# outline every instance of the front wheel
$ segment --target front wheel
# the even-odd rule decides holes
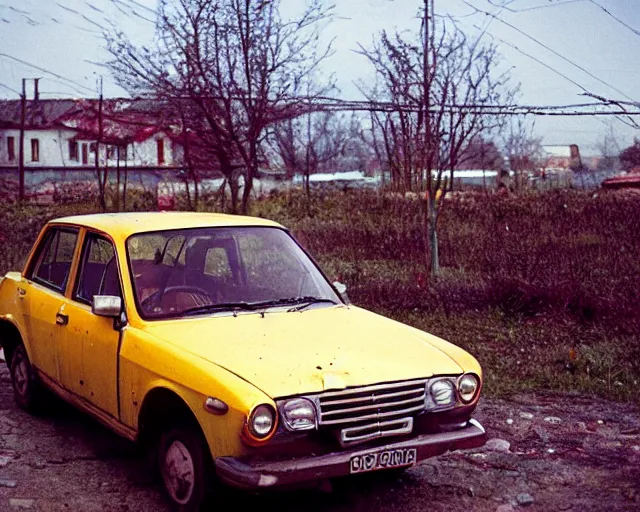
[[[207,496],[208,487],[213,477],[208,449],[201,433],[196,428],[171,428],[160,436],[158,454],[158,465],[166,493],[171,502],[172,509],[178,512],[196,512],[200,510]]]
[[[37,375],[30,362],[24,345],[20,344],[15,350],[12,356],[10,365],[11,381],[14,392],[14,398],[19,407],[28,412],[33,413],[38,411],[41,404],[41,399],[43,390]]]

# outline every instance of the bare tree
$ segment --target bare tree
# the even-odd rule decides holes
[[[497,170],[502,167],[503,159],[502,154],[494,142],[481,136],[478,136],[469,141],[463,152],[458,168],[462,168],[484,170]]]
[[[620,160],[622,168],[626,171],[636,172],[634,171],[640,167],[640,139],[634,137],[634,141],[632,145],[624,149],[620,154]]]
[[[247,212],[267,127],[272,123],[298,115],[304,108],[304,102],[290,96],[330,52],[329,46],[318,52],[321,25],[330,19],[332,8],[324,6],[321,0],[310,0],[296,19],[283,19],[280,14],[280,0],[159,0],[155,41],[152,48],[136,46],[123,32],[116,31],[107,38],[108,48],[114,58],[109,64],[117,81],[134,96],[142,94],[185,104],[180,110],[189,114],[182,118],[187,124],[186,132],[196,133],[210,154],[214,156],[231,189],[232,211],[237,211],[240,190],[239,177],[243,177],[241,211]]]
[[[509,85],[509,74],[499,72],[499,56],[495,47],[471,40],[461,31],[446,21],[436,24],[425,1],[420,35],[411,37],[400,33],[391,34],[383,32],[370,50],[361,47],[360,52],[368,58],[376,71],[377,83],[372,87],[360,86],[370,100],[384,100],[393,104],[392,112],[373,115],[376,132],[382,136],[385,154],[394,185],[401,191],[416,190],[425,192],[425,232],[430,250],[426,261],[433,277],[439,274],[438,233],[438,220],[444,204],[443,199],[453,182],[453,172],[464,160],[466,147],[475,138],[499,128],[505,122],[503,117],[485,114],[477,107],[509,103],[518,89]]]
[[[503,142],[505,153],[509,160],[510,169],[515,173],[516,183],[518,187],[522,185],[523,175],[528,172],[532,172],[541,166],[544,153],[542,146],[542,138],[534,136],[534,122],[529,123],[522,115],[514,118],[507,124]]]
[[[273,145],[289,177],[298,174],[303,174],[307,185],[309,175],[319,172],[329,172],[340,170],[353,133],[353,121],[343,114],[332,112],[319,112],[294,119],[290,119],[277,124],[273,129]]]
[[[622,150],[621,150],[615,130],[612,123],[607,123],[606,129],[601,136],[601,139],[596,143],[596,147],[602,157],[598,164],[598,169],[610,171],[618,169],[620,165],[619,157]]]

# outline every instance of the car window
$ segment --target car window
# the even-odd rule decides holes
[[[304,279],[308,272],[300,262],[299,256],[293,251],[287,249],[288,239],[275,236],[265,236],[259,233],[249,233],[239,239],[239,246],[246,272],[248,284],[267,289],[278,289],[284,296],[315,295],[316,287],[312,280]]]
[[[42,284],[58,291],[64,291],[68,279],[78,235],[77,231],[73,230],[66,230],[55,228],[50,230],[43,242],[43,251],[33,273],[33,279]]]
[[[139,313],[146,319],[176,317],[194,308],[213,305],[218,306],[241,303],[252,305],[263,303],[291,301],[302,297],[311,297],[336,303],[341,301],[319,270],[288,233],[278,228],[241,226],[171,230],[133,235],[127,241],[127,251]],[[168,242],[177,238],[184,241],[173,264],[168,263],[174,259],[161,257],[168,251],[175,253],[176,242]]]
[[[121,296],[120,283],[114,246],[109,240],[97,235],[89,234],[86,239],[83,251],[82,265],[80,269],[75,298],[85,302],[91,303],[95,295],[110,295]]]
[[[163,264],[170,266],[173,266],[181,255],[181,251],[185,241],[185,236],[177,236],[170,239],[166,244],[163,260]],[[181,263],[184,264],[184,261]]]

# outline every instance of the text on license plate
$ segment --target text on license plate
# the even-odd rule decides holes
[[[417,451],[414,447],[413,449],[404,449],[386,450],[375,453],[363,455],[357,455],[351,458],[350,463],[350,473],[358,473],[414,465],[417,458]]]

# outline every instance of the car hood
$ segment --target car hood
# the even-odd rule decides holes
[[[251,383],[271,397],[276,398],[370,384],[461,373],[463,369],[453,356],[470,357],[466,352],[431,335],[381,316],[356,307],[314,307],[300,312],[272,311],[263,316],[257,313],[192,318],[153,322],[146,327],[147,332],[224,368]]]

